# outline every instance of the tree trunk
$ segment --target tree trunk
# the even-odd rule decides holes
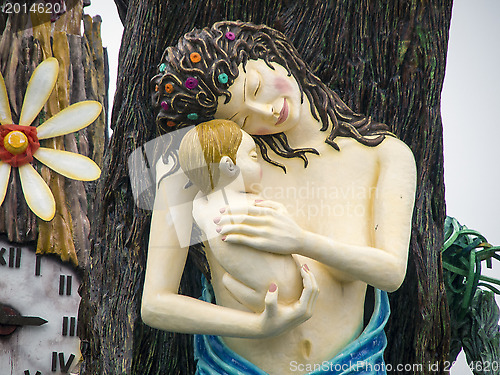
[[[344,0],[294,2],[282,0],[239,1],[221,0],[179,2],[175,0],[116,0],[125,27],[120,54],[118,80],[112,122],[114,133],[105,160],[104,174],[98,185],[97,196],[101,197],[93,233],[94,242],[84,288],[83,309],[87,314],[79,318],[87,328],[84,339],[89,343],[83,368],[85,374],[194,374],[189,336],[172,334],[148,328],[140,320],[140,303],[143,284],[151,212],[135,207],[128,177],[128,158],[133,151],[157,135],[151,102],[149,82],[166,46],[175,44],[180,36],[193,28],[209,26],[215,21],[227,19],[265,23],[282,31],[288,36],[318,76],[340,94],[349,106],[391,126],[393,132],[412,148],[418,167],[418,182],[407,276],[403,286],[391,296],[391,318],[386,330],[389,342],[385,359],[391,364],[422,364],[422,369],[413,373],[431,374],[429,364],[439,363],[439,373],[445,373],[443,363],[447,359],[449,347],[449,321],[440,261],[445,213],[443,171],[442,127],[440,113],[440,95],[443,82],[452,0],[417,1],[377,0],[352,1]],[[186,282],[194,275],[185,275],[180,292],[198,297],[199,284]]]

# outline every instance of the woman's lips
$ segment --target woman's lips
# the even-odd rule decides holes
[[[282,109],[281,109],[279,117],[275,125],[279,125],[285,121],[286,121],[287,118],[289,113],[289,108],[285,97],[284,100],[284,101]]]

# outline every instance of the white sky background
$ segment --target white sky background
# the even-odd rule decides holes
[[[480,231],[492,245],[500,246],[500,168],[498,164],[500,160],[500,119],[497,114],[500,109],[500,41],[500,2],[496,0],[454,0],[446,73],[442,97],[442,114],[444,134],[445,177],[447,214],[456,218],[465,226]],[[452,374],[463,375],[473,373],[466,367],[463,353]],[[483,274],[500,278],[500,263],[495,261],[493,270],[484,268]],[[497,295],[496,303],[500,305],[500,299]]]
[[[479,231],[494,245],[500,245],[500,168],[497,164],[500,160],[500,119],[498,115],[500,108],[500,0],[455,0],[454,4],[445,81],[442,97],[442,114],[444,130],[446,201],[448,215],[456,217],[462,224]],[[84,10],[92,16],[99,14],[103,17],[102,30],[103,45],[108,48],[110,67],[110,109],[113,101],[122,28],[113,0],[93,0],[91,5]],[[462,362],[456,365],[451,374],[461,375],[472,374],[466,367],[462,357]],[[485,269],[484,273],[500,279],[500,263],[492,270]],[[500,298],[496,299],[500,305]]]

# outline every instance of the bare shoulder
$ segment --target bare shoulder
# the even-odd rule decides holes
[[[414,158],[413,154],[411,150],[404,142],[399,139],[395,137],[390,136],[386,136],[384,140],[380,145],[376,146],[378,150],[381,157],[399,157],[404,159],[408,161],[412,161],[414,164]]]
[[[387,137],[380,145],[376,146],[379,165],[380,165],[380,172],[384,177],[382,179],[382,183],[389,184],[412,193],[412,196],[416,188],[417,173],[415,160],[411,149],[402,141],[394,137]]]
[[[350,153],[352,156],[357,158],[364,154],[365,155],[373,160],[377,160],[380,164],[386,166],[389,164],[396,166],[401,166],[406,165],[414,168],[415,160],[411,149],[402,141],[395,137],[390,136],[386,136],[384,140],[377,146],[371,147],[363,145],[354,139],[345,137],[340,137],[336,140],[340,146],[341,152]]]
[[[341,145],[341,150],[352,150],[354,158],[363,155],[369,158],[373,161],[373,166],[377,165],[376,170],[379,176],[378,180],[380,184],[399,186],[405,185],[408,191],[415,189],[416,173],[416,166],[414,157],[410,148],[402,141],[395,137],[388,136],[378,145],[373,147],[365,146],[353,139],[342,139],[344,148]]]

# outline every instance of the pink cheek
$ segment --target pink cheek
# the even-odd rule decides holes
[[[262,167],[261,169],[260,167],[259,174],[260,179],[262,179],[263,175]]]
[[[257,131],[251,134],[258,135],[265,135],[270,134],[270,133],[269,129],[265,127],[260,127],[262,128],[257,129]]]
[[[289,92],[291,89],[290,84],[286,79],[280,78],[276,78],[274,82],[274,86],[277,91],[282,92]]]

